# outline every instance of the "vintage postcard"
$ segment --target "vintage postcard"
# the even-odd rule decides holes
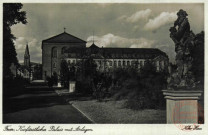
[[[190,134],[199,135],[208,134],[207,118],[207,96],[206,92],[207,84],[206,72],[207,30],[206,26],[207,22],[206,14],[208,10],[206,1],[169,1],[165,0],[158,2],[153,0],[145,1],[130,0],[132,1],[117,0],[95,1],[91,0],[77,1],[35,1],[23,0],[19,1],[1,1],[2,44],[1,78],[1,106],[2,110],[0,130],[1,135],[19,135],[23,134],[34,135],[54,135],[59,134],[63,135],[100,134],[126,134],[148,134],[177,135]]]

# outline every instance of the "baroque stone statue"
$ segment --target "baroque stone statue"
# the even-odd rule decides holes
[[[170,33],[170,36],[173,41],[175,45],[176,58],[175,59],[177,68],[176,69],[176,70],[171,73],[168,79],[168,88],[171,89],[177,90],[178,89],[195,89],[198,83],[201,83],[196,79],[196,75],[194,72],[193,65],[196,60],[195,56],[197,56],[192,53],[198,53],[193,50],[200,45],[204,45],[204,38],[200,38],[205,36],[204,35],[204,31],[199,34],[195,35],[190,29],[190,25],[187,17],[188,15],[185,10],[180,9],[177,13],[178,19],[174,22],[174,26],[169,29]]]

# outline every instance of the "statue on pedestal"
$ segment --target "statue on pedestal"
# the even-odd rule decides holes
[[[195,59],[194,50],[200,45],[204,45],[204,31],[199,34],[195,35],[190,29],[190,25],[187,17],[188,15],[185,10],[180,9],[177,14],[178,18],[177,19],[174,23],[174,26],[169,29],[171,38],[175,44],[176,60],[175,58],[177,69],[171,73],[170,72],[170,76],[168,79],[168,89],[178,90],[179,89],[196,89],[198,83],[201,83],[196,79],[196,75],[194,72],[193,65],[196,58]],[[201,44],[198,43],[200,42]]]

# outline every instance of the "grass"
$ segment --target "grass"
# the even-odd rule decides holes
[[[78,108],[84,113],[91,119],[97,123],[111,123],[134,124],[138,123],[139,124],[153,124],[166,123],[166,111],[164,110],[145,109],[143,110],[133,110],[124,108],[123,105],[125,101],[126,100],[116,101],[99,102],[95,100],[90,100],[88,101],[75,101],[71,102],[72,104]]]

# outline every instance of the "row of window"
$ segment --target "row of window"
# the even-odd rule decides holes
[[[109,66],[113,66],[113,63],[116,67],[118,65],[119,66],[123,66],[121,65],[125,66],[128,66],[136,64],[144,65],[145,61],[141,61],[137,63],[137,61],[113,61],[115,62],[111,61],[108,61],[109,65]],[[79,60],[68,60],[68,64],[73,64],[71,63],[77,64],[75,63]],[[96,60],[96,63],[100,65],[102,64],[102,60]]]
[[[68,60],[68,64],[76,64],[76,60]],[[54,61],[53,66],[54,69],[55,67],[56,69],[57,65]],[[77,61],[78,61],[78,60],[77,59]]]
[[[146,61],[108,61],[109,65],[109,66],[113,66],[113,64],[115,65],[122,66],[120,65],[127,66],[134,65],[135,64],[144,65]],[[162,66],[163,67],[165,63],[163,62],[165,61],[157,61],[156,64],[156,66]],[[68,60],[68,64],[72,64],[72,63],[76,64],[77,61],[80,61],[78,60],[74,60],[76,59],[72,60]],[[101,65],[103,61],[104,60],[94,60],[100,65]]]
[[[76,60],[68,60],[68,64],[76,64]]]
[[[113,61],[115,62],[110,61],[109,64],[109,66],[114,66],[112,65],[117,66],[129,66],[134,65],[137,63],[134,61],[122,61],[124,62],[120,61]],[[140,61],[141,65],[143,65],[143,61]],[[113,65],[113,63],[114,63],[114,64]]]
[[[149,58],[152,56],[149,54],[137,54],[135,53],[127,54],[123,53],[125,54],[111,54],[112,59],[113,58],[120,57],[126,58],[127,57],[136,58],[140,57],[141,58]]]
[[[109,66],[114,66],[112,65],[117,66],[128,66],[132,65],[139,64],[142,66],[144,65],[144,61],[136,62],[138,61],[109,61],[108,64],[109,62]],[[97,62],[101,65],[102,64],[101,61],[99,61]]]
[[[147,62],[145,61],[139,61],[141,62],[133,61],[109,61],[108,64],[109,62],[109,66],[114,66],[112,65],[117,66],[129,66],[137,64],[141,66],[145,66],[143,65]],[[164,69],[165,64],[164,61],[158,61],[157,60],[156,65],[157,70],[160,70],[160,68]],[[77,64],[75,63],[79,60],[68,60],[68,64]],[[100,60],[96,61],[97,64],[102,65],[102,62],[103,61]],[[56,68],[56,63],[53,63],[53,68]]]

